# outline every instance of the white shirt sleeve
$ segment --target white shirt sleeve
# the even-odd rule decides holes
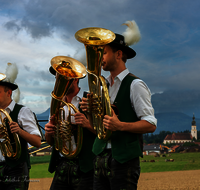
[[[138,118],[142,120],[145,120],[152,124],[156,126],[157,124],[157,120],[154,115],[154,110],[151,103],[151,93],[148,87],[143,81],[139,79],[135,79],[131,84],[130,95],[132,106],[136,113]]]
[[[36,122],[34,115],[31,110],[27,107],[22,107],[20,110],[19,114],[18,115],[18,122],[21,127],[27,132],[30,134],[32,134],[37,135],[41,137],[41,134],[40,133],[37,125]]]

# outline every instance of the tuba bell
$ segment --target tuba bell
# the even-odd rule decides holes
[[[64,102],[63,98],[75,78],[79,79],[85,77],[87,73],[84,65],[78,61],[72,58],[65,56],[57,56],[51,59],[51,65],[56,72],[56,80],[53,92],[51,94],[52,99],[50,109],[50,116],[55,115],[54,120],[56,127],[56,131],[54,139],[55,139],[55,149],[59,151],[63,155],[69,159],[76,158],[79,153],[81,149],[82,145],[82,140],[83,136],[82,127],[80,126],[77,127],[77,141],[76,148],[77,149],[73,150],[72,135],[73,137],[73,127],[71,121],[71,116],[73,116],[71,113],[71,108],[76,113],[80,111],[72,104]],[[68,108],[69,114],[66,121],[65,117],[64,119],[65,114],[65,110],[62,108],[66,105]]]
[[[109,95],[105,79],[101,75],[101,66],[104,50],[105,45],[111,42],[115,39],[115,35],[112,31],[102,28],[93,27],[89,28],[85,28],[80,30],[76,32],[75,37],[79,42],[84,43],[86,51],[87,63],[88,80],[89,86],[89,90],[91,94],[91,97],[89,97],[89,104],[93,106],[89,112],[92,116],[92,121],[94,130],[96,130],[98,138],[101,139],[108,140],[111,135],[111,131],[107,130],[103,125],[103,119],[104,115],[112,115]],[[99,86],[102,85],[102,89],[101,86]]]

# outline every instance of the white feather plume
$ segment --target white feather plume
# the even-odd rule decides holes
[[[134,20],[130,21],[127,21],[121,25],[126,25],[127,27],[125,32],[123,32],[123,34],[121,35],[123,35],[125,39],[125,43],[129,46],[133,45],[134,44],[135,44],[140,41],[141,36],[140,31],[138,26]]]
[[[8,82],[14,83],[17,77],[18,71],[17,65],[14,63],[15,64],[9,63],[8,62],[7,66],[5,74],[6,74],[6,78],[10,81]]]
[[[18,72],[18,68],[16,64],[15,63],[11,64],[13,63],[8,63],[7,66],[5,74],[6,74],[6,78],[5,80],[9,81],[7,82],[15,83],[16,77],[17,79]],[[14,92],[13,94],[13,98],[16,103],[18,103],[20,99],[20,91],[18,87]]]
[[[18,87],[14,92],[13,95],[13,99],[17,104],[19,102],[20,98],[20,91]]]

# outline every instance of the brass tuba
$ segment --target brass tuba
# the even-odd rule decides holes
[[[12,133],[12,137],[9,133],[6,125],[7,121],[10,122],[12,122],[12,120],[10,116],[5,110],[1,109],[0,110],[0,117],[1,121],[0,128],[0,150],[1,150],[4,157],[6,156],[7,157],[12,159],[16,159],[17,160],[21,155],[21,147],[19,138],[17,133]],[[6,116],[3,119],[1,112],[2,113]]]
[[[110,100],[108,91],[107,86],[105,79],[101,76],[101,66],[104,50],[104,46],[109,43],[113,41],[115,39],[115,35],[112,31],[102,28],[92,27],[90,28],[85,28],[80,30],[76,32],[75,37],[79,42],[84,43],[86,49],[87,65],[87,66],[89,89],[90,92],[92,97],[88,99],[90,103],[91,102],[92,107],[90,111],[92,118],[93,127],[97,132],[98,138],[101,139],[108,140],[111,134],[111,131],[107,130],[106,129],[103,125],[103,119],[104,115],[107,115],[112,116]],[[102,90],[100,85],[100,84],[102,85]]]
[[[51,59],[51,65],[56,72],[56,80],[53,92],[51,94],[52,98],[50,110],[50,114],[51,116],[55,115],[55,120],[54,120],[56,127],[56,131],[54,139],[55,139],[55,148],[62,154],[69,159],[72,159],[76,157],[79,153],[81,149],[82,145],[82,140],[83,136],[82,127],[80,126],[77,127],[77,141],[76,148],[77,149],[73,150],[72,145],[73,127],[71,121],[71,108],[72,110],[73,108],[74,112],[79,112],[78,110],[73,104],[64,102],[63,99],[64,96],[69,89],[70,86],[75,78],[79,79],[85,77],[87,73],[84,65],[78,61],[72,58],[65,56],[57,56]],[[65,116],[65,112],[63,108],[66,104],[70,113],[66,121],[64,117]]]

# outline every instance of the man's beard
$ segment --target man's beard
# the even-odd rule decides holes
[[[74,90],[73,86],[70,86],[70,87],[66,93],[66,95],[68,95],[74,93],[75,90]]]

